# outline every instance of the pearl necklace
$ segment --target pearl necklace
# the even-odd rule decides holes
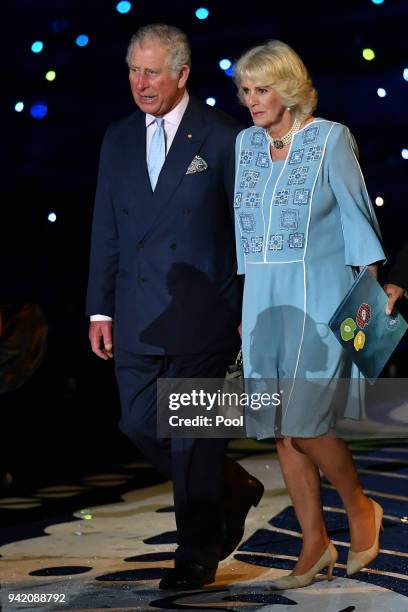
[[[296,117],[292,126],[288,133],[281,138],[275,138],[271,137],[269,133],[267,133],[268,139],[270,144],[273,148],[280,149],[289,144],[290,144],[293,134],[298,131],[301,125],[301,121]]]

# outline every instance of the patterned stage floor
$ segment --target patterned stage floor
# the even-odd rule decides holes
[[[240,440],[231,444],[231,454],[266,484],[266,492],[259,507],[250,511],[244,539],[240,548],[220,565],[216,582],[204,589],[180,594],[171,594],[158,590],[157,586],[165,568],[171,566],[175,544],[175,526],[170,483],[146,484],[157,480],[149,467],[139,463],[117,466],[112,472],[90,474],[80,480],[59,483],[26,492],[24,496],[3,495],[0,499],[0,543],[2,587],[0,593],[3,610],[70,610],[95,612],[107,609],[122,611],[172,610],[279,611],[294,609],[304,612],[408,612],[408,446],[399,441],[381,441],[352,442],[352,449],[366,491],[383,505],[385,514],[380,556],[370,567],[349,580],[345,573],[345,561],[349,542],[346,516],[335,491],[324,481],[322,490],[325,513],[330,535],[340,554],[335,571],[336,579],[329,583],[321,575],[307,588],[277,593],[268,591],[268,580],[286,573],[292,568],[300,548],[299,528],[282,481],[273,444]]]

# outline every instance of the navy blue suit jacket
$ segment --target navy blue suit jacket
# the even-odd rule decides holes
[[[386,283],[391,283],[402,287],[406,290],[408,290],[408,242],[405,242],[402,248],[392,266],[387,276]]]
[[[92,233],[87,313],[108,315],[114,318],[114,346],[139,354],[187,354],[233,350],[239,345],[236,329],[241,317],[241,280],[236,275],[236,263],[233,218],[234,144],[241,126],[230,117],[191,97],[161,172],[155,191],[151,189],[146,162],[146,134],[145,115],[138,111],[108,128],[102,146]],[[188,167],[197,154],[209,165],[204,171],[186,175]]]

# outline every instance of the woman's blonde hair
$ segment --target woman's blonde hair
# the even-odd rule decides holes
[[[283,104],[292,110],[298,117],[303,117],[313,112],[317,104],[317,92],[313,85],[305,65],[297,53],[288,45],[278,40],[270,40],[264,44],[250,49],[241,56],[234,67],[234,80],[238,88],[238,96],[243,103],[241,84],[246,77],[252,80],[259,86],[271,86],[280,96]]]

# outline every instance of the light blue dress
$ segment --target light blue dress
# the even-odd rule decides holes
[[[353,282],[357,266],[363,266],[385,259],[376,218],[355,153],[355,144],[348,128],[338,123],[317,118],[294,135],[286,160],[272,163],[265,129],[254,126],[241,132],[236,140],[236,176],[234,201],[238,266],[238,274],[245,274],[242,326],[244,371],[248,392],[283,391],[281,407],[268,406],[246,412],[247,435],[260,438],[275,435],[311,437],[326,434],[340,417],[360,418],[363,378],[345,354],[327,324]],[[304,380],[313,380],[313,384],[302,384]]]

